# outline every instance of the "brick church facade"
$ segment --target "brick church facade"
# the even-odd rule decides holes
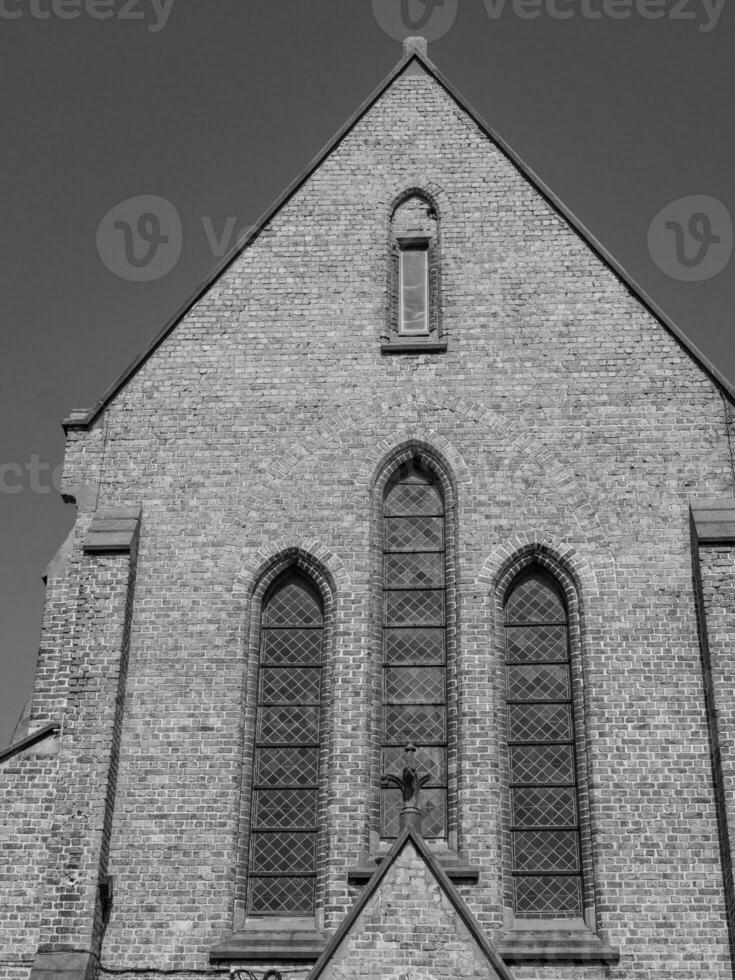
[[[418,39],[409,39],[400,64],[215,276],[94,409],[67,418],[64,494],[77,505],[77,522],[49,569],[37,675],[26,728],[0,757],[0,974],[8,980],[189,980],[193,977],[395,978],[483,977],[524,980],[724,980],[733,976],[733,890],[730,835],[735,819],[735,669],[727,656],[735,631],[735,517],[731,388],[445,80]],[[420,819],[401,817],[403,759],[415,759]]]

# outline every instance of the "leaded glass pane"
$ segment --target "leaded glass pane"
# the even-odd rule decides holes
[[[385,511],[386,516],[393,516],[441,515],[443,511],[442,497],[438,487],[424,483],[408,483],[400,482],[390,492],[386,500]]]
[[[271,747],[261,746],[256,754],[255,781],[257,785],[268,786],[315,786],[318,778],[318,748],[288,747]]]
[[[317,791],[319,776],[319,729],[321,682],[322,611],[315,592],[306,581],[294,577],[282,583],[271,595],[263,608],[260,661],[257,686],[256,741],[249,858],[248,913],[252,915],[305,915],[313,913],[316,863]]]
[[[515,871],[540,873],[547,872],[579,872],[578,833],[574,831],[521,831],[513,834],[513,843],[515,866]]]
[[[569,704],[549,704],[538,703],[525,705],[509,705],[509,736],[511,741],[530,742],[558,741],[571,740],[573,736],[572,728],[571,709]]]
[[[516,914],[534,917],[563,917],[582,916],[581,888],[581,879],[579,875],[569,876],[519,876],[515,878],[516,901]]]
[[[533,573],[525,578],[514,588],[506,606],[506,622],[510,624],[557,622],[564,622],[566,618],[565,609],[558,594],[545,577],[538,573]]]
[[[319,706],[277,707],[262,706],[258,713],[257,739],[261,742],[280,743],[313,743],[318,741],[319,735]]]
[[[255,792],[254,822],[256,829],[271,830],[290,828],[306,830],[313,829],[316,824],[316,790],[286,789],[260,789]]]
[[[443,549],[443,525],[444,521],[442,517],[429,517],[395,518],[385,517],[385,551],[435,551]]]
[[[554,701],[569,699],[571,695],[569,668],[565,665],[552,665],[542,664],[529,666],[511,666],[507,668],[508,674],[508,699],[512,701],[521,700]]]
[[[389,703],[443,702],[445,697],[444,672],[443,668],[425,667],[397,667],[385,669],[385,699]]]
[[[545,786],[518,788],[511,790],[512,802],[512,822],[517,827],[532,827],[537,826],[546,827],[575,825],[577,821],[576,795],[573,787],[559,787]]]
[[[321,663],[321,651],[322,629],[269,629],[263,631],[263,652],[262,663],[285,665],[294,665],[317,664]]]
[[[571,682],[565,608],[557,590],[546,577],[536,571],[517,582],[506,605],[506,638],[508,729],[511,776],[513,867],[516,914],[534,917],[563,917],[581,914],[581,874]]]
[[[435,706],[425,705],[406,705],[402,706],[385,706],[385,740],[389,743],[401,743],[406,744],[410,742],[445,742],[445,709],[444,705]]]
[[[265,614],[264,625],[268,627],[289,626],[318,626],[322,624],[322,614],[317,600],[314,594],[305,583],[299,580],[295,580],[282,586],[271,598],[267,604]]]
[[[445,663],[444,640],[444,629],[438,628],[399,628],[385,630],[386,646],[386,659],[388,663],[395,664],[403,663],[430,664],[441,664]]]
[[[443,625],[444,605],[444,590],[435,591],[420,591],[386,592],[386,625],[395,625],[438,626]]]
[[[278,703],[301,703],[318,702],[320,693],[321,673],[321,668],[297,668],[293,667],[277,668],[268,667],[260,670],[260,702]]]
[[[385,630],[383,699],[384,703],[383,752],[383,772],[400,773],[405,762],[404,749],[408,741],[418,746],[416,763],[421,773],[430,773],[434,787],[422,790],[422,805],[425,809],[423,836],[446,836],[446,681],[443,666],[445,662],[445,570],[443,500],[439,485],[416,465],[410,464],[400,470],[400,478],[387,495],[384,507],[385,539],[384,572],[384,626]],[[397,835],[401,795],[384,788],[381,794],[381,835],[389,837]]]
[[[416,589],[425,588],[444,588],[444,553],[421,552],[419,553],[408,553],[386,554],[386,572],[385,583],[387,587],[395,589],[402,588]]]
[[[313,913],[314,903],[315,879],[311,877],[280,876],[276,877],[261,877],[251,874],[249,882],[249,911],[255,915],[309,915]]]
[[[255,872],[279,873],[311,873],[315,865],[315,849],[316,837],[314,833],[275,832],[273,833],[253,833],[251,847],[251,870]]]
[[[510,747],[511,769],[511,779],[513,783],[530,784],[573,783],[575,778],[572,745],[553,745],[549,746],[537,745],[516,745]]]
[[[545,661],[563,661],[567,659],[567,642],[566,627],[562,625],[551,625],[547,626],[508,626],[506,630],[507,648],[507,661],[512,662]]]
[[[437,838],[446,837],[447,832],[446,821],[446,789],[423,789],[420,796],[420,808],[422,816],[422,833],[425,838]],[[384,837],[396,837],[399,829],[399,816],[402,805],[402,796],[400,791],[395,789],[385,789],[381,797],[382,808],[381,819],[382,833]]]

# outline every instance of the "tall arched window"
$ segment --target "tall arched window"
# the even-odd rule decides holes
[[[387,337],[390,344],[406,348],[436,349],[442,342],[440,290],[439,225],[435,207],[422,191],[406,192],[391,215],[390,234],[390,311]]]
[[[321,599],[310,582],[298,574],[289,574],[275,583],[263,605],[257,687],[256,721],[248,876],[247,907],[248,915],[310,915],[314,913],[317,851],[317,814],[321,725],[322,661],[324,622]]]
[[[573,697],[567,609],[558,585],[542,571],[535,570],[521,575],[512,586],[505,604],[505,624],[507,729],[510,769],[512,874],[514,910],[517,917],[538,918],[582,918],[583,902],[579,802]]]
[[[403,768],[405,745],[410,742],[417,747],[416,762],[419,769],[432,775],[422,794],[423,833],[426,838],[447,838],[447,743],[445,510],[440,483],[432,474],[415,460],[400,467],[387,487],[384,502],[383,608],[383,725],[382,772],[397,773]],[[394,788],[381,789],[381,838],[396,837],[402,795]]]

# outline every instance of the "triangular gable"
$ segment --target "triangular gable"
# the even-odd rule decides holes
[[[299,176],[288,187],[253,227],[247,237],[235,245],[192,296],[112,385],[91,410],[75,412],[63,422],[64,428],[87,428],[94,422],[120,391],[213,285],[248,247],[257,239],[264,229],[353,129],[398,77],[420,65],[444,90],[457,105],[500,150],[529,182],[643,305],[692,357],[708,376],[735,401],[735,388],[606,249],[522,159],[484,120],[480,115],[420,50],[409,48],[398,64]]]
[[[484,976],[489,980],[513,980],[512,975],[420,835],[408,827],[403,830],[309,974],[307,980],[345,980],[351,976],[374,975],[387,980],[400,977],[422,980],[438,972],[443,976]]]

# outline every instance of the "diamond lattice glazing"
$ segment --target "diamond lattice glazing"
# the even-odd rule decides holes
[[[317,598],[311,589],[302,580],[295,580],[283,585],[270,599],[266,607],[264,624],[268,627],[299,626],[318,626],[322,624],[322,614]]]
[[[523,579],[514,589],[506,605],[506,622],[510,624],[557,622],[565,622],[566,612],[558,594],[545,577],[536,572]]]
[[[440,628],[398,628],[385,630],[386,658],[387,662],[393,664],[405,663],[410,664],[441,664],[445,663],[444,640],[444,630]]]
[[[507,662],[546,661],[567,661],[567,646],[566,627],[562,625],[551,625],[549,626],[508,626],[506,630],[507,652]]]
[[[394,552],[441,551],[443,547],[443,517],[388,518],[385,521],[385,547],[386,551]]]
[[[321,677],[321,668],[304,668],[290,667],[280,668],[263,667],[260,672],[261,689],[260,694],[260,702],[277,703],[315,703],[319,701]]]
[[[404,553],[386,554],[386,586],[390,588],[410,588],[414,589],[429,588],[442,588],[444,584],[444,553],[423,552],[417,553],[402,552]]]
[[[315,849],[316,835],[311,833],[275,832],[273,833],[256,833],[252,835],[250,851],[251,870],[254,872],[283,873],[295,874],[312,872],[315,862]]]
[[[510,748],[511,764],[511,782],[525,784],[574,783],[573,751],[571,745],[552,746],[534,745],[517,745]]]
[[[262,746],[257,753],[255,779],[257,785],[270,786],[313,786],[317,784],[318,762],[318,749],[298,747],[270,747]]]
[[[508,701],[556,701],[569,699],[571,690],[570,685],[569,670],[566,665],[555,665],[540,664],[528,666],[524,665],[507,667],[508,685]]]
[[[526,705],[509,705],[509,735],[511,741],[536,742],[572,740],[571,710],[568,704],[539,703]]]
[[[513,834],[513,842],[515,870],[521,872],[547,873],[552,872],[579,872],[578,835],[576,831],[521,831]]]
[[[321,660],[322,629],[269,629],[263,631],[263,663],[286,665],[294,665],[319,664]]]
[[[443,668],[425,667],[392,667],[385,670],[385,700],[389,703],[400,703],[443,702],[445,698],[444,673]]]
[[[391,490],[386,499],[385,514],[391,516],[442,515],[443,507],[440,490],[435,486],[417,483],[399,483]]]
[[[444,590],[429,591],[386,592],[386,619],[387,625],[439,626],[443,624],[444,600]]]
[[[316,823],[316,790],[261,789],[255,792],[254,822],[257,829],[276,830],[285,828],[308,830],[313,829]]]
[[[309,915],[313,913],[314,905],[315,879],[311,877],[282,876],[276,877],[262,877],[251,875],[249,883],[249,911],[255,915]]]
[[[577,814],[574,787],[525,787],[512,789],[512,820],[515,827],[554,826],[574,826],[577,822]]]
[[[318,741],[319,733],[319,709],[315,706],[283,706],[277,707],[263,706],[259,710],[257,737],[260,742],[271,743],[313,743]]]
[[[581,878],[577,875],[567,876],[520,876],[515,879],[516,899],[516,911],[518,915],[545,917],[561,917],[582,916],[581,897]]]

